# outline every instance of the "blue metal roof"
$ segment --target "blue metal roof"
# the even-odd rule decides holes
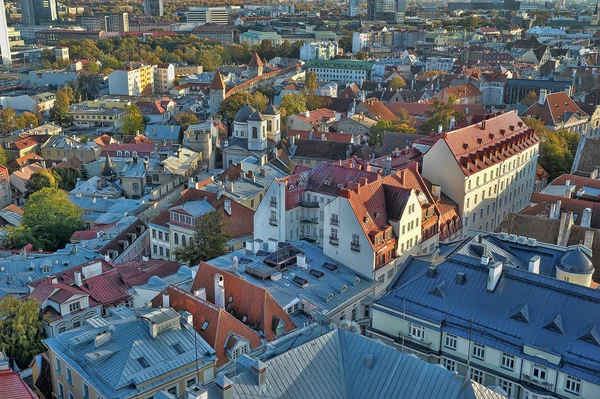
[[[402,312],[406,309],[406,314],[443,326],[444,330],[468,339],[471,319],[473,340],[502,351],[558,369],[568,374],[600,385],[600,344],[585,342],[586,333],[600,331],[600,291],[504,265],[501,277],[493,293],[487,290],[488,267],[482,266],[480,258],[461,254],[464,247],[437,265],[435,277],[427,277],[427,268],[433,264],[429,259],[410,258],[406,261],[389,291],[374,304],[374,308],[387,308]],[[562,356],[562,361],[558,366],[547,363],[544,359],[523,354],[524,345]],[[545,328],[559,316],[564,333]],[[444,283],[444,296],[431,295],[432,289]],[[464,273],[465,281],[463,285],[455,283],[457,273]],[[524,313],[526,321],[520,321],[515,317],[519,312]]]

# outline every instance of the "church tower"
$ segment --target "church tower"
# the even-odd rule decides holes
[[[260,112],[256,111],[247,119],[248,125],[248,150],[261,151],[267,149],[267,120]]]
[[[267,128],[267,138],[277,143],[281,140],[280,115],[280,111],[274,105],[270,104],[267,108],[263,114],[263,117],[266,118]]]
[[[212,116],[219,108],[221,104],[225,98],[225,89],[226,87],[222,77],[219,71],[217,70],[211,83],[209,87],[209,111]]]
[[[215,165],[215,155],[212,148],[212,138],[211,131],[201,130],[189,130],[185,131],[183,139],[183,146],[191,150],[202,154],[202,162],[207,165],[208,169],[214,169]]]

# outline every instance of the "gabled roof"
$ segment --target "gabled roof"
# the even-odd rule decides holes
[[[384,119],[382,120],[396,120],[397,116],[388,108],[381,102],[376,98],[369,98],[364,101],[358,104],[366,108],[369,116],[376,120]]]
[[[9,369],[10,370],[0,370],[0,396],[4,398],[17,399],[38,399],[38,396],[34,394],[34,393],[21,378],[17,373]]]
[[[474,96],[477,96],[482,94],[480,90],[472,84],[470,83],[461,85],[453,86],[443,89],[439,94],[443,93],[447,96],[453,95],[458,99],[466,98]]]
[[[226,351],[226,345],[229,339],[232,334],[242,337],[250,341],[250,348],[254,350],[262,345],[262,341],[258,334],[224,309],[219,307],[188,292],[174,285],[170,285],[165,291],[169,293],[169,306],[178,311],[186,311],[192,314],[195,329],[207,342],[210,346],[214,348],[218,357],[217,368],[229,362],[229,358]],[[163,293],[154,298],[152,302],[153,307],[163,307]]]
[[[463,173],[467,175],[471,175],[514,155],[538,143],[539,139],[533,130],[528,127],[515,112],[503,113],[484,120],[480,123],[443,133],[434,145],[446,145],[456,160]]]
[[[589,178],[596,168],[600,166],[600,160],[598,156],[600,153],[600,139],[596,138],[590,138],[585,135],[581,137],[581,142],[578,148],[572,168],[572,173]]]
[[[256,68],[261,67],[263,66],[263,62],[260,58],[256,52],[254,52],[251,59],[248,64],[249,67]]]
[[[30,153],[15,159],[10,163],[8,165],[9,168],[14,169],[19,169],[22,167],[34,162],[38,162],[42,160],[42,157],[34,153]]]
[[[400,398],[404,399],[431,398],[458,399],[500,399],[505,397],[479,384],[439,366],[400,352],[393,347],[358,334],[336,329],[265,362],[268,383],[259,387],[252,372],[247,370],[231,378],[233,398],[281,399],[329,398],[333,399],[368,398]],[[208,387],[210,399],[219,397],[219,388],[214,384]],[[252,360],[244,357],[240,362]]]
[[[220,274],[224,279],[225,298],[227,302],[226,311],[235,311],[235,317],[241,319],[247,317],[246,324],[254,326],[256,330],[262,331],[269,342],[277,338],[273,324],[274,318],[280,318],[285,324],[284,331],[288,333],[297,327],[287,314],[279,305],[267,290],[257,286],[239,277],[202,262],[199,266],[192,288],[192,292],[201,288],[205,288],[207,301],[215,304],[215,274]]]
[[[522,115],[537,117],[543,121],[545,125],[554,126],[567,122],[572,115],[575,114],[585,118],[589,117],[569,96],[566,92],[558,92],[554,93],[546,94],[546,100],[543,105],[537,102],[529,107]]]

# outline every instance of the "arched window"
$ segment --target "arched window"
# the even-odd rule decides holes
[[[125,151],[125,156],[130,156],[130,152],[129,151]]]
[[[174,238],[173,236],[174,242],[175,245],[179,245],[179,237],[178,233],[174,233]]]
[[[122,156],[122,151],[117,151],[117,156]]]
[[[186,236],[184,235],[182,235],[181,238],[182,245],[185,246],[186,244]]]
[[[258,139],[258,131],[257,127],[252,127],[252,138],[256,139],[257,137]]]

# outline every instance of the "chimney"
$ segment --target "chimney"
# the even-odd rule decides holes
[[[75,285],[79,287],[83,286],[82,285],[82,280],[81,271],[78,271],[74,272]]]
[[[224,278],[222,275],[217,273],[214,277],[214,285],[215,305],[224,309],[225,307],[225,299]]]
[[[573,224],[573,213],[569,211],[569,212],[562,213],[561,218],[560,216],[559,232],[557,241],[557,245],[562,246],[567,246]]]
[[[186,311],[183,311],[181,314],[181,321],[183,325],[193,326],[193,316],[190,312]]]
[[[436,185],[432,184],[432,187],[431,192],[434,197],[440,198],[441,196],[441,187],[440,185]]]
[[[365,356],[365,367],[368,369],[372,369],[374,365],[375,360],[375,356],[373,354],[367,353]]]
[[[427,269],[426,276],[429,278],[435,278],[437,275],[437,270],[436,266],[429,266]]]
[[[546,101],[547,95],[547,90],[545,89],[541,89],[539,95],[538,99],[538,103],[541,105],[544,105]]]
[[[310,111],[308,110],[306,110],[304,114],[306,118],[310,117]]]
[[[296,262],[297,264],[300,268],[305,269],[307,268],[306,255],[302,254],[297,254],[296,259],[297,257]]]
[[[570,186],[570,179],[567,179],[565,182],[565,186]]]
[[[268,155],[264,154],[260,156],[260,158],[259,162],[260,166],[262,166],[266,165],[267,161],[267,156]]]
[[[456,119],[453,115],[450,119],[449,126],[449,130],[452,130],[454,128],[456,121]]]
[[[208,391],[199,385],[195,384],[186,389],[186,395],[185,399],[208,399]]]
[[[534,274],[539,274],[540,270],[540,263],[541,259],[540,256],[536,255],[531,258],[529,262],[529,266],[528,268],[529,272],[536,273]]]
[[[486,256],[484,254],[481,258],[480,262],[481,266],[485,266],[485,267],[489,265],[490,259]]]
[[[252,374],[253,374],[255,381],[260,387],[265,387],[267,380],[267,365],[263,362],[257,359],[252,364],[250,368]]]
[[[231,380],[225,376],[220,376],[215,379],[215,384],[217,388],[218,392],[217,397],[219,399],[233,399],[233,384]]]
[[[442,124],[439,124],[438,126],[437,133],[438,135],[442,133],[443,132],[443,128]]]
[[[503,266],[502,262],[495,262],[489,269],[488,279],[487,284],[487,290],[493,292],[497,285],[500,279],[502,272]]]
[[[206,300],[206,289],[204,288],[200,288],[196,290],[195,289],[194,294],[195,296],[201,299]]]
[[[590,228],[591,226],[592,211],[589,207],[584,209],[581,220],[580,225],[581,227]]]
[[[164,308],[169,308],[170,306],[169,292],[165,290],[165,291],[162,292],[162,303]]]
[[[232,194],[234,191],[234,182],[229,182],[227,183],[228,187],[228,192],[229,190]]]
[[[594,231],[592,230],[586,230],[584,240],[584,246],[591,250],[592,248],[594,237]]]

